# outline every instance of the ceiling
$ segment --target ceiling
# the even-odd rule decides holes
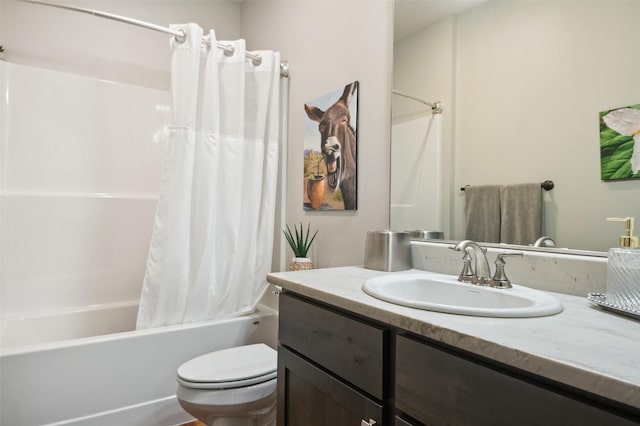
[[[461,14],[479,4],[486,2],[488,0],[395,0],[394,5],[394,40],[397,41],[402,39],[423,28],[428,26],[441,19],[449,16]]]

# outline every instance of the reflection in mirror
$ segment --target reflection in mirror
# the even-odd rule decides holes
[[[432,105],[438,104],[443,108],[440,102],[428,102],[414,97],[399,95],[403,92],[394,91],[394,100],[399,97],[414,107],[418,105],[418,109],[415,113],[408,109],[409,113],[401,114],[401,107],[396,107],[392,129],[391,159],[392,163],[390,209],[390,216],[397,225],[401,224],[404,230],[416,230],[428,228],[439,232],[441,223],[437,206],[442,204],[440,188],[429,183],[438,181],[441,172],[440,167],[439,149],[441,142],[441,118],[442,110],[436,114]]]
[[[553,191],[543,191],[543,235],[550,236],[559,247],[602,251],[617,245],[620,228],[605,221],[606,217],[640,217],[640,179],[604,181],[600,177],[599,112],[640,103],[640,86],[637,78],[640,60],[640,4],[639,0],[565,1],[499,1],[453,2],[396,0],[393,89],[430,102],[443,101],[444,112],[434,116],[428,107],[410,99],[393,95],[390,227],[398,230],[435,229],[444,231],[446,239],[464,240],[464,185],[495,185],[555,181]],[[426,10],[429,20],[422,25],[416,23],[421,13],[415,6],[440,8],[446,4],[453,4],[463,7],[447,13],[440,10]],[[402,19],[408,15],[413,22]]]

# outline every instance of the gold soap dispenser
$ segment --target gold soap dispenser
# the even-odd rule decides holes
[[[640,244],[637,236],[633,235],[634,227],[634,223],[635,219],[632,217],[627,217],[621,218],[611,217],[606,220],[611,221],[624,222],[625,224],[626,235],[620,236],[620,248],[639,248]]]

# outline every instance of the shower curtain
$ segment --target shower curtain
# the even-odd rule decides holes
[[[183,29],[187,35],[186,42],[171,41],[171,77],[173,116],[137,321],[137,329],[239,315],[252,311],[266,287],[266,274],[270,271],[274,233],[276,186],[278,161],[279,109],[279,53],[268,51],[254,52],[262,55],[262,62],[258,67],[245,60],[245,40],[220,42],[235,48],[233,56],[226,56],[216,45],[215,32],[209,32],[210,48],[203,47],[203,30],[195,24],[172,26]]]

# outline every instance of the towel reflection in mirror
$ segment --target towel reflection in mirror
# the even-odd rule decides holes
[[[540,183],[520,183],[522,184],[499,185],[482,185],[465,187],[465,239],[494,243],[530,245],[543,235],[543,214],[542,191]]]

